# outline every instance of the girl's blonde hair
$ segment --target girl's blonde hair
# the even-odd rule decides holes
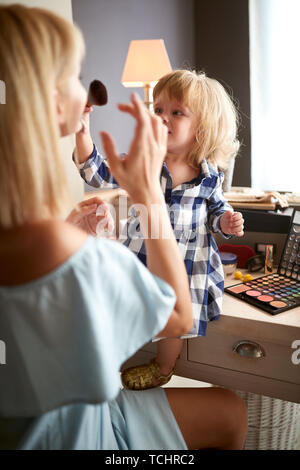
[[[84,43],[80,31],[73,25],[50,11],[18,5],[0,6],[0,79],[5,82],[6,95],[5,104],[0,104],[0,227],[7,228],[48,217],[61,215],[71,198],[60,148],[60,134],[56,109],[55,90],[64,91],[64,80],[74,72],[76,66],[84,54]]]
[[[160,78],[153,91],[154,102],[162,92],[166,92],[170,99],[174,98],[187,107],[194,113],[197,119],[197,125],[195,133],[195,141],[188,155],[188,161],[191,166],[198,169],[200,162],[205,158],[207,161],[223,170],[227,168],[231,159],[236,156],[240,145],[237,139],[238,119],[238,113],[230,97],[223,87],[217,80],[209,78],[202,72],[198,73],[194,71],[184,70],[176,70]]]

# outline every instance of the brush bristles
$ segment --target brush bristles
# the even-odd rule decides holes
[[[88,97],[88,104],[91,105],[95,105],[102,106],[106,104],[108,99],[107,96],[107,91],[105,86],[102,82],[98,80],[93,80],[95,81],[92,81],[89,88]]]

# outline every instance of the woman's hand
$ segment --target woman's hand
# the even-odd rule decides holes
[[[107,203],[96,197],[94,197],[87,200],[80,202],[67,218],[66,221],[80,228],[90,235],[108,238],[115,238],[114,233],[114,222]]]
[[[119,156],[114,142],[111,136],[105,132],[100,133],[103,145],[111,171],[120,186],[126,190],[134,203],[144,203],[152,193],[161,194],[160,181],[160,174],[166,152],[167,144],[167,129],[160,118],[154,115],[147,110],[144,104],[136,94],[131,94],[131,104],[122,104],[118,106],[120,110],[129,114],[136,119],[136,126],[134,136],[128,153],[123,159]]]

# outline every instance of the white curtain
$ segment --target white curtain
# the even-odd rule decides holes
[[[263,190],[290,191],[300,193],[300,0],[249,0],[250,26],[250,61],[251,107],[252,187]]]

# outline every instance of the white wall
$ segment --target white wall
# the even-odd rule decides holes
[[[84,191],[83,181],[79,175],[77,170],[72,160],[72,153],[74,146],[74,136],[69,136],[62,139],[61,140],[62,145],[64,162],[67,173],[68,181],[73,197],[75,203],[83,199]],[[59,14],[73,23],[72,6],[72,0],[0,0],[0,4],[10,4],[19,3],[31,7],[39,7],[51,10]]]

